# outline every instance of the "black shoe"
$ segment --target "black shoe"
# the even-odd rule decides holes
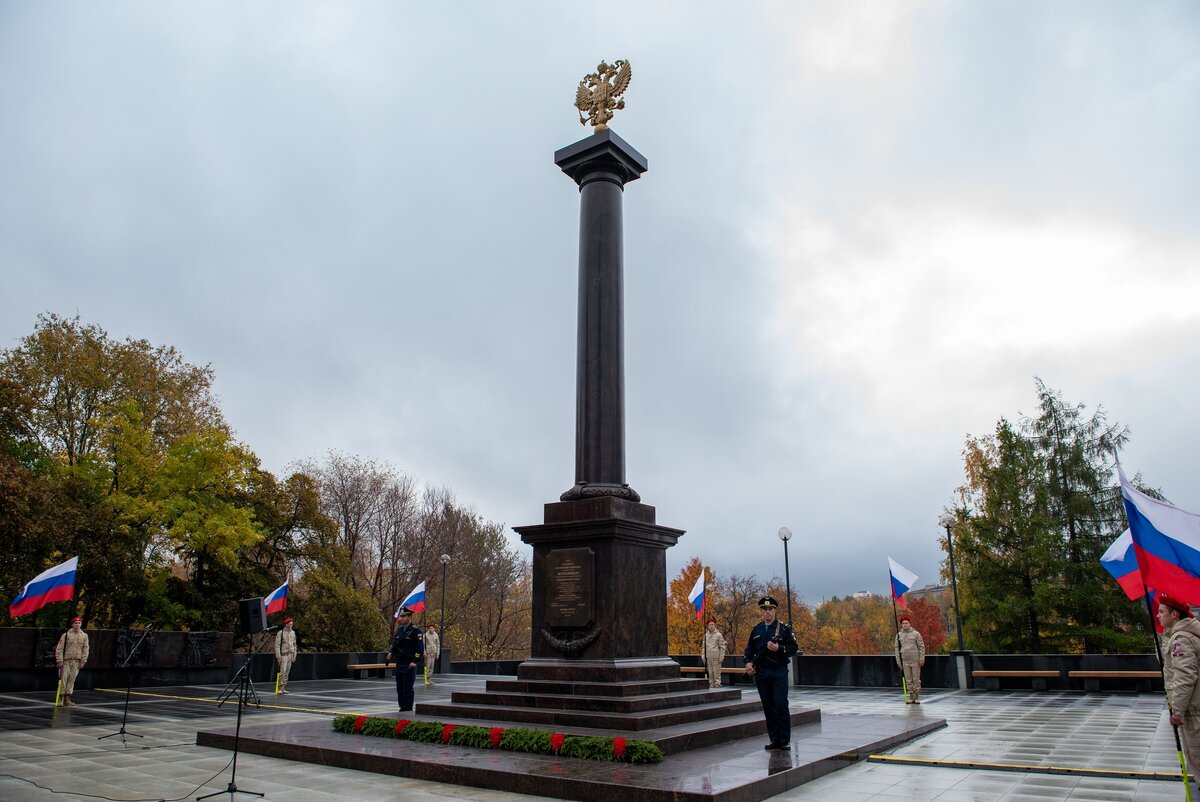
[[[772,750],[776,749],[776,743],[772,742],[767,744],[763,747],[764,749],[765,750]]]
[[[777,743],[773,743],[769,748],[782,751],[786,750],[790,750],[790,743],[785,743],[781,744]]]

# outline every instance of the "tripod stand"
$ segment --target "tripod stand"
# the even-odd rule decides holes
[[[99,736],[97,740],[101,740],[119,735],[122,739],[122,743],[126,744],[126,735],[141,738],[145,736],[127,732],[126,727],[131,691],[132,673],[131,664],[143,643],[154,628],[154,624],[149,624],[143,631],[140,637],[133,646],[120,667],[126,672],[127,680],[127,685],[122,722],[119,731],[103,736]]]
[[[250,703],[251,698],[256,706],[261,707],[261,703],[254,690],[251,674],[254,659],[262,650],[269,641],[269,637],[264,637],[258,648],[252,652],[248,649],[246,661],[226,687],[219,698],[218,706],[223,705],[225,701],[236,695],[238,702],[238,707],[231,775],[229,784],[225,790],[197,797],[197,801],[228,793],[232,801],[234,794],[240,793],[263,797],[263,793],[239,789],[236,784],[236,775],[243,707]],[[267,630],[263,634],[269,634],[275,627]],[[251,636],[251,647],[253,644],[253,636]]]

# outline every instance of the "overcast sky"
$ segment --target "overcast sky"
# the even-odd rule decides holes
[[[791,579],[809,603],[861,590],[886,592],[888,555],[919,575],[918,585],[939,581],[938,517],[962,481],[962,443],[1036,408],[1034,377],[1132,428],[1124,464],[1181,506],[1199,512],[1200,404],[1200,3],[1180,2],[835,2],[717,3],[86,2],[0,2],[0,348],[14,347],[43,311],[80,316],[112,333],[177,346],[190,362],[212,365],[225,416],[271,472],[335,450],[387,462],[429,484],[448,486],[486,517],[512,526],[542,522],[542,507],[572,485],[578,188],[553,165],[553,151],[589,135],[572,106],[576,84],[602,60],[630,59],[634,78],[612,129],[648,158],[650,170],[625,190],[627,479],[665,524],[688,532],[667,555],[669,578],[693,555],[721,574],[783,575],[779,526],[791,527]]]

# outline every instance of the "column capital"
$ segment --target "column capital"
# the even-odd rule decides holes
[[[565,173],[581,186],[590,174],[600,171],[613,172],[617,181],[622,185],[636,179],[649,168],[647,159],[610,129],[606,129],[555,152],[555,163]]]

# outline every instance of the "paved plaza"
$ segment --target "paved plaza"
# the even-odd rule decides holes
[[[1150,778],[1179,771],[1162,695],[957,691],[928,691],[922,706],[904,706],[896,689],[808,689],[791,691],[793,707],[819,707],[825,714],[923,716],[945,719],[949,724],[888,753],[802,785],[772,799],[845,801],[936,800],[940,802],[1042,800],[1144,801],[1185,799],[1180,781]],[[231,752],[195,745],[197,730],[234,726],[236,706],[216,704],[221,686],[135,690],[130,703],[126,737],[99,738],[121,730],[124,690],[78,692],[79,708],[55,709],[47,693],[0,693],[0,799],[8,801],[61,799],[184,800],[229,788]],[[243,754],[237,760],[236,787],[288,802],[331,802],[335,800],[534,800],[540,797],[393,777]],[[247,707],[243,727],[298,722],[341,712],[395,716],[395,691],[391,679],[290,682],[291,695],[277,697],[262,688],[262,708]],[[449,674],[431,688],[417,688],[418,700],[445,700],[453,690],[481,690],[487,677]],[[981,769],[978,764],[1000,764],[1025,770]]]

